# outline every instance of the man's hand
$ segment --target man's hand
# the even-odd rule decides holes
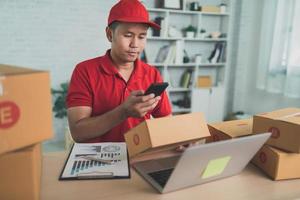
[[[186,145],[181,145],[176,148],[175,151],[179,152],[183,152],[184,151],[189,147],[196,146],[200,144],[204,144],[205,143],[205,139],[201,139],[201,140],[194,142],[192,142]]]
[[[125,116],[128,117],[133,117],[137,118],[144,117],[149,111],[154,109],[158,103],[161,98],[160,96],[154,97],[154,94],[144,95],[144,92],[141,90],[137,90],[139,91],[132,91],[130,95],[122,105],[121,105],[125,112]]]

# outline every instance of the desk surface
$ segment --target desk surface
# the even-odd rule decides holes
[[[171,199],[173,200],[182,199],[186,200],[191,199],[252,199],[258,200],[275,199],[300,199],[300,179],[296,180],[278,181],[272,181],[257,168],[250,163],[243,172],[238,175],[228,178],[200,185],[165,194],[160,194],[132,170],[131,179],[99,180],[62,181],[57,181],[67,155],[66,153],[50,153],[43,156],[43,167],[41,191],[41,199],[44,200],[65,200],[69,199],[76,200],[103,199],[114,200],[131,200],[138,199],[136,200],[161,199],[166,200]]]

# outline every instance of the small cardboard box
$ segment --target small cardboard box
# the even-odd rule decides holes
[[[190,113],[192,114],[187,114],[147,120],[141,123],[137,126],[129,130],[125,135],[125,142],[126,140],[129,156],[131,157],[143,152],[148,151],[157,150],[158,148],[166,150],[174,147],[173,144],[182,144],[190,142],[199,140],[206,137],[210,136],[206,121],[202,113]]]
[[[276,111],[255,115],[253,119],[253,133],[272,132],[272,136],[270,138],[266,143],[270,145],[281,149],[289,152],[300,153],[300,108],[285,108],[287,109],[276,110]]]
[[[211,5],[204,5],[206,6],[201,6],[200,11],[203,12],[209,12],[216,13],[220,13],[220,7]]]
[[[270,146],[266,145],[264,145],[257,153],[252,160],[252,164],[253,163],[260,168],[273,179],[276,180],[289,179],[300,178],[300,154],[292,153],[288,153]]]
[[[197,85],[198,88],[208,88],[212,87],[212,80],[210,76],[198,76]]]
[[[35,144],[35,145],[15,151],[0,155],[0,199],[10,200],[14,199],[31,200],[38,200],[40,196],[41,165],[41,144]]]
[[[0,154],[28,146],[42,141],[51,138],[53,134],[52,125],[52,115],[50,85],[49,75],[48,72],[34,70],[0,64]]]
[[[243,136],[251,135],[252,133],[252,118],[250,119],[235,120],[222,122],[208,124],[208,127],[211,134],[211,138],[210,136],[207,140],[206,139],[207,143],[223,140],[230,139]]]

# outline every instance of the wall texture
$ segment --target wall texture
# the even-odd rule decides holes
[[[109,9],[117,0],[104,1],[100,0],[89,0],[88,2],[80,0],[29,0],[25,1],[13,0],[0,0],[0,42],[1,46],[0,51],[0,63],[15,65],[50,71],[51,75],[52,87],[57,88],[61,82],[69,80],[74,67],[77,63],[86,59],[96,57],[103,54],[110,45],[105,36],[105,30]],[[61,120],[54,119],[54,124],[56,135],[55,140],[61,140],[63,137],[63,130],[66,123]]]

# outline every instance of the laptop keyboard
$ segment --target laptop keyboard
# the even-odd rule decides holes
[[[170,168],[172,169],[168,169],[149,173],[147,174],[152,178],[163,188],[166,184],[167,180],[168,180],[171,174],[174,169],[175,168]]]

